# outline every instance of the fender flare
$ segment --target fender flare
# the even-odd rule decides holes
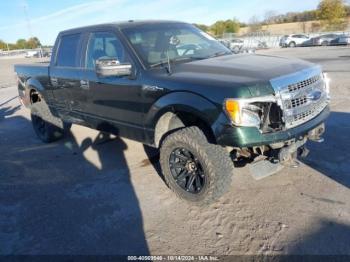
[[[217,105],[203,97],[197,94],[189,92],[172,92],[160,98],[152,105],[147,113],[146,113],[144,125],[147,132],[147,140],[153,144],[154,142],[155,129],[158,122],[161,117],[165,114],[169,112],[175,113],[180,111],[189,113],[197,117],[202,121],[212,128],[212,131],[214,131],[212,126],[216,122],[220,115],[221,111],[219,110]]]
[[[44,88],[42,85],[39,81],[33,78],[28,78],[27,80],[20,82],[19,83],[18,90],[19,88],[19,96],[24,106],[28,108],[31,104],[31,90],[35,89],[37,93],[38,92],[41,96],[43,93]]]
[[[42,85],[37,79],[33,78],[29,78],[26,82],[26,87],[28,90],[29,91],[34,88],[38,93],[42,94],[44,90],[44,87]]]

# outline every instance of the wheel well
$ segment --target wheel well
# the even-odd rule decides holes
[[[192,126],[196,126],[201,129],[204,134],[210,143],[215,143],[215,137],[213,132],[210,126],[202,119],[193,114],[186,112],[179,111],[175,112],[168,112],[162,115],[159,119],[157,123],[155,128],[154,143],[158,148],[166,136],[178,130],[183,128]]]
[[[30,92],[30,100],[31,104],[33,104],[41,101],[41,97],[39,93],[34,89],[31,89]]]

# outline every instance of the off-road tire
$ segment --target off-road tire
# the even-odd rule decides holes
[[[227,192],[230,188],[234,165],[227,151],[221,146],[209,143],[206,137],[198,127],[188,127],[175,132],[167,136],[162,143],[160,150],[160,163],[162,172],[166,183],[171,190],[180,198],[200,206],[207,205],[215,201]],[[182,147],[187,149],[198,158],[202,167],[207,180],[206,185],[198,194],[194,194],[187,192],[177,184],[170,170],[170,155],[175,149],[181,147]]]
[[[46,143],[54,142],[62,138],[71,128],[71,124],[65,122],[52,114],[48,106],[45,101],[41,99],[41,100],[31,105],[31,117],[33,128],[35,132],[39,139]]]

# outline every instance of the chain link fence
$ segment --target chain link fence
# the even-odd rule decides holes
[[[6,51],[7,50],[0,50],[0,58],[15,58],[34,57],[46,57],[50,56],[51,52],[51,48],[38,48],[34,49],[22,49]]]
[[[311,38],[315,38],[324,35],[330,34],[345,35],[350,37],[350,31],[323,32],[317,33],[312,33],[304,34],[306,33],[287,34],[283,34],[273,35],[267,32],[262,31],[260,32],[256,32],[247,34],[243,36],[233,33],[225,33],[220,40],[230,42],[234,40],[242,40],[242,49],[257,49],[272,48],[276,48],[280,47],[280,42],[282,38],[286,35],[305,35]]]

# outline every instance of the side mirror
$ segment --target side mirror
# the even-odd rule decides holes
[[[97,75],[101,77],[120,76],[130,76],[132,73],[132,65],[127,63],[121,64],[117,59],[107,58],[101,58],[97,60],[96,59],[96,63],[95,67]]]

